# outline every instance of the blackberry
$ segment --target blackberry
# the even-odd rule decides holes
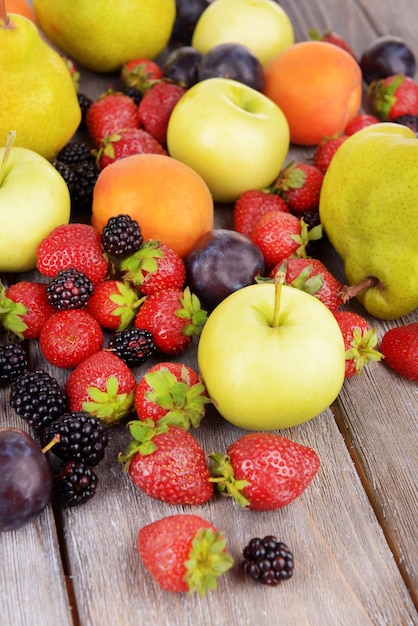
[[[78,92],[77,95],[79,104],[81,111],[82,116],[80,124],[78,129],[82,129],[86,128],[86,116],[88,111],[90,107],[93,102],[93,100],[84,93]]]
[[[77,178],[71,199],[73,208],[83,212],[90,211],[92,206],[93,190],[99,174],[99,170],[95,161],[96,160],[85,160],[72,167]]]
[[[141,229],[137,221],[133,219],[128,215],[124,214],[110,217],[103,229],[102,234],[102,244],[103,248],[107,253],[119,258],[124,258],[131,255],[141,247],[143,240]]]
[[[153,339],[152,333],[147,330],[134,327],[121,331],[116,331],[109,340],[108,349],[113,351],[120,358],[130,367],[135,367],[140,365],[153,355],[156,349]]]
[[[27,370],[28,364],[26,353],[21,344],[17,343],[8,343],[10,344],[0,345],[0,387],[7,386]]]
[[[51,449],[55,456],[65,461],[70,460],[81,461],[90,466],[95,466],[103,459],[106,448],[108,444],[108,436],[102,421],[86,412],[70,412],[64,413],[61,417],[46,428],[44,434],[44,440],[45,444],[49,443],[55,436],[59,435],[59,440]]]
[[[70,194],[70,199],[74,193],[77,182],[77,177],[76,175],[70,166],[63,162],[57,159],[52,160],[52,164],[55,168],[60,174],[66,183]]]
[[[85,307],[93,293],[94,289],[92,281],[80,270],[70,268],[59,271],[46,286],[46,293],[48,301],[54,308],[59,310],[80,309]]]
[[[123,91],[126,95],[132,99],[137,106],[138,106],[142,99],[143,95],[141,91],[135,87],[131,86],[126,86]]]
[[[76,506],[84,503],[95,495],[98,479],[97,475],[92,468],[82,462],[78,461],[70,460],[57,467],[53,476],[53,490],[59,500],[68,506]]]
[[[66,144],[60,151],[57,156],[57,160],[73,168],[79,164],[86,161],[95,162],[95,156],[93,153],[92,148],[82,141],[74,141]]]
[[[393,120],[393,122],[398,123],[402,125],[404,125],[408,127],[416,133],[414,134],[418,134],[418,116],[416,115],[409,114],[406,114],[399,116]]]
[[[36,370],[33,372],[25,372],[14,381],[11,386],[10,399],[11,406],[21,418],[25,420],[37,431],[39,431],[57,419],[66,411],[67,407],[66,397],[64,392],[60,387],[57,380],[46,372],[41,370]]]
[[[244,561],[243,565],[245,573],[258,582],[272,586],[276,585],[283,580],[290,578],[292,576],[294,567],[293,555],[289,549],[284,543],[277,541],[275,536],[269,535],[262,538],[252,538],[243,551]]]

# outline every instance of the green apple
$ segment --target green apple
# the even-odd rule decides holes
[[[239,427],[251,430],[272,430],[292,427],[316,416],[328,407],[339,394],[345,375],[345,353],[343,337],[337,322],[330,310],[315,297],[291,286],[269,283],[261,283],[242,288],[230,295],[217,306],[207,319],[198,344],[198,366],[209,396],[220,414],[228,421]]]
[[[36,267],[36,249],[41,240],[57,226],[69,222],[70,216],[70,196],[68,188],[63,178],[49,161],[34,151],[21,147],[8,148],[0,148],[0,272],[26,272]]]
[[[239,195],[249,189],[263,188],[271,184],[280,172],[289,150],[289,127],[286,119],[279,107],[264,95],[242,83],[226,78],[211,78],[200,82],[191,87],[176,104],[170,117],[167,132],[167,143],[169,155],[190,166],[205,180],[215,200],[219,202],[234,202]]]
[[[287,47],[294,43],[294,30],[290,19],[282,7],[273,0],[214,0],[203,12],[199,18],[193,33],[192,46],[203,54],[218,44],[232,42],[239,43],[248,47],[257,57],[263,65]]]

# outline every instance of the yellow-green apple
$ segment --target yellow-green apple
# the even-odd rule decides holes
[[[167,131],[167,144],[169,155],[190,166],[205,180],[215,200],[219,202],[232,202],[246,190],[267,187],[277,177],[287,156],[289,147],[289,127],[286,119],[280,108],[263,94],[240,82],[220,77],[201,81],[189,89],[176,104],[171,114]]]
[[[280,5],[273,0],[215,0],[203,11],[196,24],[192,39],[192,46],[203,54],[218,44],[233,42],[247,46],[256,56],[263,65],[284,49],[294,43],[294,32],[292,23],[288,15]]]
[[[57,226],[69,222],[70,216],[70,194],[65,181],[52,164],[38,153],[23,147],[8,147],[0,149],[0,272],[22,272],[32,270],[36,265],[36,249],[41,240]]]
[[[272,430],[292,427],[316,416],[328,407],[338,395],[344,381],[345,363],[344,341],[336,319],[327,307],[315,297],[295,288],[278,282],[251,285],[234,292],[221,302],[208,317],[198,344],[198,366],[208,393],[218,411],[226,420],[239,427],[251,430]]]

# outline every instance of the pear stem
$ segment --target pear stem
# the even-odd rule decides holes
[[[358,283],[354,285],[345,285],[341,292],[341,297],[344,304],[356,296],[360,293],[367,289],[378,285],[380,281],[377,277],[371,276]]]
[[[5,0],[0,0],[0,22],[3,23],[3,24],[5,28],[9,28],[10,26],[10,20],[6,10],[5,4]]]
[[[8,131],[6,140],[6,144],[5,148],[0,166],[0,186],[2,185],[6,166],[9,155],[16,136],[16,131]]]
[[[277,271],[275,278],[275,299],[273,317],[272,327],[275,328],[279,326],[280,308],[281,301],[282,287],[285,281],[286,273],[282,271]]]

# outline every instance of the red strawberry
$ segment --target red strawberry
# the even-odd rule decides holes
[[[418,83],[412,78],[402,74],[395,74],[382,79],[375,79],[369,86],[367,90],[367,99],[373,113],[380,121],[392,121],[398,117],[405,115],[418,115]]]
[[[138,106],[138,116],[140,125],[156,139],[162,146],[166,147],[166,138],[168,122],[174,107],[186,91],[186,89],[173,83],[162,81],[155,84],[146,92]]]
[[[86,125],[89,134],[96,146],[100,146],[102,140],[121,129],[132,128],[138,128],[139,126],[137,111],[137,106],[131,98],[121,92],[115,92],[111,90],[100,95],[98,99],[91,104],[86,114]]]
[[[0,332],[3,328],[9,335],[11,333],[23,340],[23,333],[27,330],[27,325],[23,319],[23,318],[28,312],[27,306],[19,302],[16,302],[12,299],[6,296],[6,289],[0,279]]]
[[[122,158],[137,154],[158,154],[165,155],[168,153],[155,138],[151,134],[144,130],[139,128],[127,128],[116,131],[102,140],[97,155],[97,165],[101,171],[107,166],[116,161]]]
[[[184,291],[173,289],[163,290],[146,297],[138,312],[134,323],[135,327],[145,329],[152,333],[157,350],[165,354],[179,354],[185,351],[192,341],[194,336],[198,336],[206,320],[207,313],[201,309],[200,302],[196,295],[191,293],[187,286]]]
[[[380,349],[384,357],[384,362],[393,370],[398,374],[410,380],[418,382],[418,322],[415,322],[392,328],[384,334],[380,345]]]
[[[366,319],[359,314],[349,311],[333,311],[334,315],[339,325],[344,339],[345,351],[345,378],[351,377],[361,372],[364,367],[371,361],[380,361],[383,355],[375,349],[377,342],[376,328],[370,328]]]
[[[312,40],[323,41],[337,46],[342,49],[348,53],[357,61],[357,58],[351,47],[346,40],[342,36],[335,32],[331,30],[326,31],[325,33],[321,34],[315,29],[311,29],[309,32],[309,35]]]
[[[134,397],[136,384],[135,378],[129,367],[116,355],[112,352],[107,350],[100,350],[82,361],[71,373],[66,382],[65,390],[68,400],[70,411],[85,411],[101,419],[105,424],[109,426],[119,421],[130,413],[133,408]]]
[[[39,338],[40,333],[43,326],[46,321],[55,311],[48,301],[46,294],[46,284],[42,283],[27,281],[20,281],[8,287],[5,293],[6,297],[11,299],[14,303],[20,303],[26,307],[28,313],[21,315],[22,321],[26,324],[26,328],[22,334],[24,339],[30,339]]]
[[[109,279],[101,282],[95,285],[94,292],[87,305],[86,309],[98,322],[102,329],[111,330],[125,330],[133,321],[140,303],[139,297],[137,291],[128,284],[118,280]]]
[[[174,424],[187,430],[192,426],[198,427],[205,413],[205,405],[210,401],[206,393],[205,387],[197,374],[191,367],[181,363],[162,362],[150,367],[138,384],[136,388],[134,405],[139,419],[143,421],[150,418],[157,424],[163,423]]]
[[[59,311],[50,316],[41,329],[39,340],[41,349],[45,357],[49,362],[57,367],[66,368],[74,368],[87,357],[101,349],[104,341],[103,332],[95,319],[83,309]]]
[[[289,209],[284,199],[268,190],[248,190],[240,195],[235,203],[233,211],[234,228],[236,231],[249,237],[252,229],[256,222],[266,213],[270,211],[277,210],[289,213]]]
[[[305,163],[296,163],[292,162],[283,169],[273,186],[275,189],[276,193],[280,193],[286,202],[291,212],[299,214],[300,213],[318,210],[319,204],[319,198],[324,175],[316,166]]]
[[[323,139],[315,148],[313,156],[313,163],[319,170],[325,174],[330,164],[333,157],[340,146],[347,140],[348,136],[344,133],[333,137]]]
[[[150,295],[158,291],[169,289],[183,289],[186,279],[186,270],[184,261],[173,249],[155,240],[148,240],[142,245],[138,251],[120,262],[119,267],[124,280],[131,283],[137,287],[143,295]]]
[[[121,68],[120,77],[122,83],[128,87],[133,87],[143,93],[149,89],[155,82],[162,78],[163,74],[161,67],[154,61],[147,58],[135,58],[125,63]]]
[[[204,596],[208,589],[217,589],[217,577],[223,574],[233,566],[233,558],[226,550],[226,543],[223,533],[218,531],[214,526],[201,517],[193,514],[177,514],[162,518],[147,525],[140,529],[137,539],[137,546],[143,565],[162,589],[173,592],[197,592],[200,596]]]
[[[215,453],[209,456],[213,464],[210,468],[213,479],[221,493],[233,497],[237,503],[252,510],[263,511],[273,510],[285,506],[297,498],[306,488],[320,468],[320,460],[316,452],[312,449],[292,441],[280,435],[266,432],[245,434],[229,446],[226,454]]]
[[[119,457],[134,484],[149,496],[170,504],[191,505],[200,505],[209,500],[213,494],[213,488],[204,452],[197,440],[183,428],[168,424],[160,424],[156,425],[151,418],[144,421],[138,420],[130,422],[129,426],[132,439],[125,452]]]
[[[73,223],[56,227],[42,240],[37,249],[37,268],[40,273],[49,277],[54,277],[60,270],[73,268],[83,271],[94,284],[102,280],[108,275],[108,262],[103,253],[100,234],[93,226],[86,224]]]
[[[360,113],[350,121],[346,127],[344,133],[345,135],[350,136],[363,129],[369,126],[374,124],[379,123],[379,119],[375,116],[370,114]]]

